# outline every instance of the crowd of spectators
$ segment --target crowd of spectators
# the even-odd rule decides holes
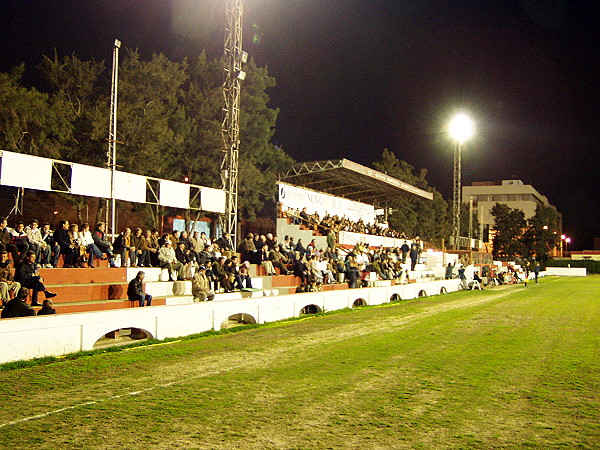
[[[329,229],[326,248],[318,248],[314,239],[305,246],[303,240],[287,236],[280,243],[277,237],[269,233],[265,235],[257,235],[250,233],[240,243],[238,248],[243,260],[263,266],[268,275],[276,275],[276,267],[282,275],[293,274],[302,281],[298,292],[318,290],[322,284],[347,282],[350,287],[358,287],[364,284],[369,272],[375,272],[383,280],[400,280],[406,275],[403,266],[409,257],[411,261],[411,270],[414,270],[421,253],[420,241],[416,240],[409,246],[407,242],[400,248],[386,248],[370,249],[366,243],[359,243],[342,258],[338,250],[334,231]]]
[[[327,213],[322,217],[316,212],[311,214],[307,213],[306,207],[301,210],[289,208],[283,211],[284,217],[290,217],[293,224],[302,225],[326,235],[330,229],[336,232],[345,231],[393,238],[404,239],[409,238],[404,234],[388,227],[387,223],[382,222],[366,223],[361,219],[354,221],[347,218],[336,215],[331,215]]]

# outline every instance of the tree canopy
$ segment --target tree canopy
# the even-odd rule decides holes
[[[117,141],[117,163],[123,170],[144,175],[182,181],[186,175],[191,183],[221,188],[221,180],[219,171],[224,148],[221,139],[223,62],[218,59],[209,60],[203,51],[191,64],[186,60],[173,62],[163,54],[154,54],[144,61],[136,50],[126,50],[120,62],[119,75]],[[24,65],[15,68],[11,74],[0,74],[0,146],[5,149],[86,164],[105,166],[110,105],[110,80],[103,61],[84,61],[73,55],[60,58],[56,53],[51,57],[44,56],[37,68],[44,81],[41,86],[28,88],[21,84]],[[266,91],[276,84],[266,67],[259,67],[251,60],[244,66],[247,76],[242,89],[241,108],[239,169],[240,193],[239,210],[241,218],[253,218],[275,191],[276,173],[294,162],[285,152],[271,143],[279,110],[268,107],[269,97]]]

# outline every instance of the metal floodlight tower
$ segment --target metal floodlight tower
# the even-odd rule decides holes
[[[450,135],[455,140],[454,153],[454,166],[453,189],[453,249],[459,249],[460,220],[462,199],[461,186],[461,169],[462,149],[464,142],[472,136],[474,131],[474,126],[472,120],[465,113],[459,113],[450,122],[448,129]]]
[[[116,152],[117,138],[117,104],[118,82],[118,70],[119,50],[122,42],[115,38],[113,49],[113,61],[111,87],[111,107],[109,129],[107,160],[108,167],[111,171],[111,226],[113,237],[116,232],[116,212],[115,189]]]
[[[223,90],[224,100],[222,130],[223,150],[224,154],[221,166],[222,187],[226,194],[226,207],[223,226],[223,232],[229,232],[235,246],[237,244],[237,221],[238,199],[238,168],[240,137],[240,131],[239,122],[241,83],[245,78],[245,73],[242,69],[242,64],[246,62],[247,53],[242,50],[242,34],[243,0],[227,0],[224,48],[224,77]]]

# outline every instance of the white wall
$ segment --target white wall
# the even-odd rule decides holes
[[[219,331],[223,322],[231,315],[241,313],[249,314],[259,323],[270,322],[298,316],[305,306],[314,304],[327,311],[351,307],[356,299],[362,298],[370,306],[389,302],[393,294],[398,294],[401,299],[416,298],[421,290],[425,290],[428,296],[440,294],[443,287],[447,292],[458,291],[459,280],[454,279],[385,287],[339,290],[248,299],[197,303],[186,305],[149,307],[8,319],[0,319],[0,363],[46,356],[58,356],[68,353],[92,349],[96,341],[111,331],[123,328],[141,328],[157,339],[185,336],[213,329]]]

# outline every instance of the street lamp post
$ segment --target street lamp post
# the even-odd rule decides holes
[[[469,116],[463,113],[458,113],[450,122],[448,128],[449,134],[455,140],[454,155],[453,199],[453,245],[454,249],[459,249],[460,220],[461,200],[462,195],[461,190],[461,165],[462,149],[464,142],[472,136],[474,131],[474,126],[472,121]]]

